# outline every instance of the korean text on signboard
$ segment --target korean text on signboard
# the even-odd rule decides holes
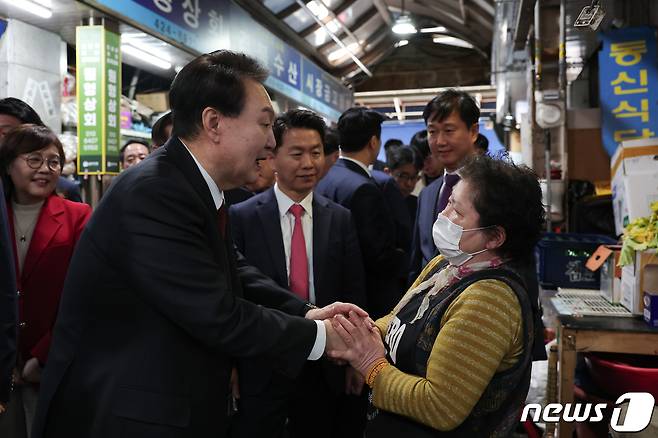
[[[602,136],[605,149],[612,156],[620,142],[627,140],[655,137],[658,133],[658,71],[656,51],[656,34],[654,29],[646,27],[611,30],[602,34],[603,47],[599,54],[600,95],[602,118]]]
[[[77,64],[76,68],[78,119],[78,171],[82,174],[118,173],[119,139],[120,71],[119,35],[107,31],[101,26],[85,26],[76,28],[76,38]]]
[[[352,92],[339,81],[324,71],[291,46],[287,44],[259,24],[241,8],[228,0],[85,0],[85,2],[103,7],[142,25],[156,35],[162,36],[200,53],[205,53],[224,48],[245,52],[257,58],[271,71],[265,85],[334,120],[352,104]]]

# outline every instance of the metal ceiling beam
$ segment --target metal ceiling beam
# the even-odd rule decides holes
[[[361,58],[364,63],[371,65],[381,58],[394,49],[394,38],[390,35],[383,38],[381,42],[376,45],[372,50],[362,56]],[[338,76],[343,77],[356,70],[352,65],[349,65],[345,68],[340,68],[336,73]]]
[[[436,9],[423,6],[417,2],[410,4],[405,4],[405,8],[412,13],[432,18],[445,27],[453,34],[457,37],[475,45],[483,52],[491,43],[490,37],[486,39],[481,35],[472,29],[465,26],[461,23],[452,19],[447,15]],[[391,6],[399,8],[401,5],[401,0],[386,0]]]
[[[493,31],[493,17],[487,15],[482,12],[479,8],[471,6],[468,10],[468,14],[470,18],[470,24],[472,25],[474,21],[486,27],[489,31]]]
[[[513,38],[514,50],[520,50],[524,49],[529,30],[534,20],[534,14],[535,0],[518,0],[518,8]]]
[[[354,4],[356,0],[344,0],[335,10],[331,10],[336,17],[343,12],[348,8]],[[303,29],[299,33],[300,37],[304,38],[319,29],[320,29],[320,25],[314,23]]]
[[[390,27],[394,24],[393,20],[386,4],[384,0],[373,0],[373,3],[381,15],[387,25]]]
[[[472,3],[478,6],[484,11],[488,14],[493,17],[495,14],[495,7],[487,0],[470,0]]]
[[[382,25],[378,30],[371,34],[366,40],[363,46],[366,47],[374,41],[378,41],[379,38],[384,34],[389,33],[389,29]],[[321,52],[325,57],[328,53],[325,53],[331,44],[330,43],[326,43],[318,47],[318,52]]]
[[[276,14],[276,17],[280,19],[280,20],[284,20],[284,19],[298,11],[301,7],[296,3],[292,3],[291,5],[285,8]]]
[[[466,22],[464,17],[462,16],[462,12],[458,4],[457,4],[452,0],[448,1],[444,0],[414,0],[410,3],[405,3],[406,9],[410,11],[417,5],[421,7],[431,8],[445,15],[460,25],[464,26]]]
[[[261,22],[266,28],[280,37],[285,41],[289,43],[306,56],[315,61],[321,66],[326,69],[333,68],[324,57],[317,56],[317,53],[314,47],[304,39],[302,38],[284,22],[280,20],[266,7],[262,3],[251,0],[234,0],[238,5],[253,16],[256,20]]]
[[[371,19],[379,13],[374,6],[361,15],[349,28],[349,32],[355,32],[362,26]],[[335,44],[331,39],[329,41],[317,47],[317,51],[321,52],[328,47]],[[348,34],[343,30],[335,35],[340,39],[345,38]],[[386,26],[382,26],[380,27],[386,28]]]

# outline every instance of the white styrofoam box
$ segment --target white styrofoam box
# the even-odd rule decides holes
[[[621,143],[611,160],[611,180],[612,197],[616,234],[621,235],[626,224],[640,217],[651,215],[650,204],[658,199],[658,138],[625,141]]]

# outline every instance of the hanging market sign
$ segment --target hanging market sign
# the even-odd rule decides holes
[[[658,70],[656,50],[656,30],[649,27],[636,27],[603,32],[600,37],[603,47],[599,54],[599,74],[603,145],[610,156],[614,154],[621,141],[655,137],[658,133]]]
[[[119,125],[121,79],[120,36],[108,31],[102,26],[78,26],[76,30],[76,90],[78,113],[78,157],[77,166],[79,174],[119,174],[119,155],[120,123]]]

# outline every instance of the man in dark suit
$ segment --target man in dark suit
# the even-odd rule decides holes
[[[281,373],[294,377],[308,360],[318,359],[324,349],[343,348],[329,324],[307,318],[328,318],[338,311],[359,310],[355,305],[335,305],[327,309],[309,309],[309,304],[279,286],[249,265],[230,243],[222,191],[256,180],[257,162],[275,145],[271,125],[275,114],[262,82],[268,74],[257,61],[242,54],[222,50],[197,57],[179,72],[169,90],[175,129],[172,138],[145,161],[122,173],[104,196],[81,237],[69,269],[43,380],[32,437],[96,438],[101,437],[226,437],[229,377],[234,358],[257,357]]]
[[[13,245],[10,237],[4,189],[0,179],[0,415],[3,415],[10,397],[12,382],[12,371],[16,363],[17,329],[17,292],[13,251]]]
[[[355,221],[366,274],[367,309],[375,317],[381,316],[390,311],[400,298],[398,279],[404,266],[404,252],[396,247],[396,233],[394,220],[383,193],[373,178],[368,167],[376,159],[381,143],[380,139],[382,116],[374,111],[359,107],[350,109],[341,115],[338,124],[341,146],[341,156],[317,186],[316,192],[342,205],[350,210]]]
[[[455,184],[459,181],[458,170],[463,164],[466,158],[476,153],[474,144],[479,131],[478,123],[480,111],[475,99],[464,91],[450,89],[440,93],[427,104],[422,115],[427,126],[428,140],[431,152],[445,167],[444,174],[422,190],[419,196],[412,241],[409,274],[409,283],[413,282],[420,273],[422,269],[437,253],[432,236],[432,227],[438,215],[446,206]]]
[[[235,245],[248,261],[279,284],[318,306],[324,306],[336,301],[350,302],[361,306],[365,304],[365,285],[361,255],[351,214],[348,210],[313,191],[324,166],[323,143],[325,124],[321,117],[308,110],[291,110],[276,119],[274,126],[276,145],[272,162],[277,178],[275,186],[241,204],[230,208],[230,219]],[[269,364],[251,360],[239,361],[240,402],[231,435],[235,438],[265,437],[281,437],[287,416],[289,437],[293,438],[309,436],[309,429],[314,424],[324,424],[323,429],[314,431],[314,437],[362,437],[366,418],[365,401],[345,394],[346,382],[345,369],[324,361],[308,362],[297,380],[289,379],[273,371]],[[294,277],[300,269],[300,278]]]

